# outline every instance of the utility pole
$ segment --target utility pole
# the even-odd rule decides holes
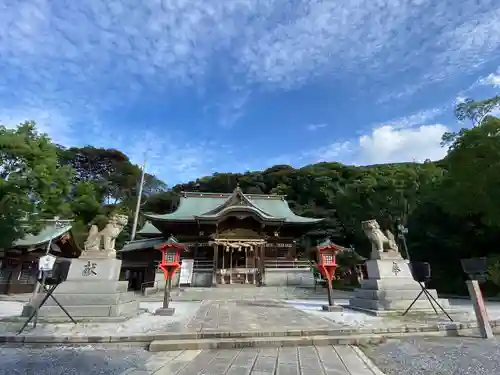
[[[147,153],[145,153],[144,158],[141,175],[140,184],[139,186],[137,199],[136,208],[134,215],[133,225],[132,230],[131,237],[131,241],[133,241],[135,237],[138,223],[138,220],[141,203],[142,194],[145,176],[145,172],[147,159]]]

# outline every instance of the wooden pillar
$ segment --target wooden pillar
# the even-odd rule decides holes
[[[248,274],[248,247],[245,247],[245,284],[247,284],[249,283]]]
[[[218,259],[218,246],[215,242],[213,245],[213,268],[213,275],[212,286],[217,286],[217,277]]]
[[[229,266],[230,266],[229,273],[229,284],[232,284],[233,282],[233,254],[234,248],[230,247],[228,247],[229,249],[229,255],[230,259]]]
[[[259,247],[259,261],[259,267],[261,282],[261,286],[263,286],[265,285],[264,281],[265,277],[264,278],[265,268],[265,244],[261,244]]]
[[[220,283],[222,284],[226,284],[225,279],[226,270],[225,263],[225,254],[227,250],[227,246],[224,246],[222,250],[222,257],[221,274],[221,278]]]

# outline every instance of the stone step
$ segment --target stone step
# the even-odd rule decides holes
[[[149,352],[157,352],[187,350],[222,349],[229,349],[255,347],[261,348],[270,347],[286,347],[309,346],[348,345],[371,344],[379,343],[385,340],[385,337],[381,335],[366,335],[336,336],[319,335],[315,336],[297,336],[275,337],[253,337],[231,338],[198,339],[176,340],[155,340],[150,343],[149,348]]]

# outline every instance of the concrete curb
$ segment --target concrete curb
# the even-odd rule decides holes
[[[149,352],[163,352],[168,351],[191,350],[222,349],[231,349],[255,347],[261,348],[278,347],[317,346],[340,345],[377,344],[386,340],[384,336],[375,336],[371,335],[361,336],[320,336],[274,337],[229,338],[217,339],[185,340],[153,340],[149,346]]]
[[[367,328],[313,329],[277,331],[268,332],[256,331],[224,332],[216,331],[202,333],[198,332],[151,334],[99,336],[98,335],[88,336],[22,335],[0,335],[0,344],[18,344],[70,345],[89,344],[117,344],[121,343],[148,344],[154,341],[177,341],[182,342],[206,340],[233,340],[237,339],[245,341],[256,339],[262,342],[266,340],[275,342],[286,339],[288,341],[299,341],[305,337],[327,337],[341,341],[351,340],[348,344],[360,337],[365,338],[395,338],[403,336],[444,335],[457,335],[462,332],[470,331],[477,328],[477,323],[472,322],[468,323],[424,324],[416,326],[404,326],[389,328]],[[495,333],[500,333],[500,320],[490,322]]]

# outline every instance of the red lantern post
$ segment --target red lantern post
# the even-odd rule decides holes
[[[155,311],[155,314],[160,315],[169,316],[174,315],[175,309],[169,307],[170,295],[173,277],[180,267],[180,253],[185,250],[185,247],[177,241],[174,237],[170,236],[166,242],[160,245],[154,247],[162,252],[162,259],[158,267],[164,272],[165,286],[163,304],[162,308]]]
[[[337,252],[344,250],[339,246],[328,240],[316,246],[317,254],[317,262],[316,267],[321,274],[327,281],[328,301],[328,305],[322,306],[324,311],[338,311],[342,309],[334,305],[332,295],[333,294],[332,287],[332,282],[336,268],[337,268],[336,257]]]

